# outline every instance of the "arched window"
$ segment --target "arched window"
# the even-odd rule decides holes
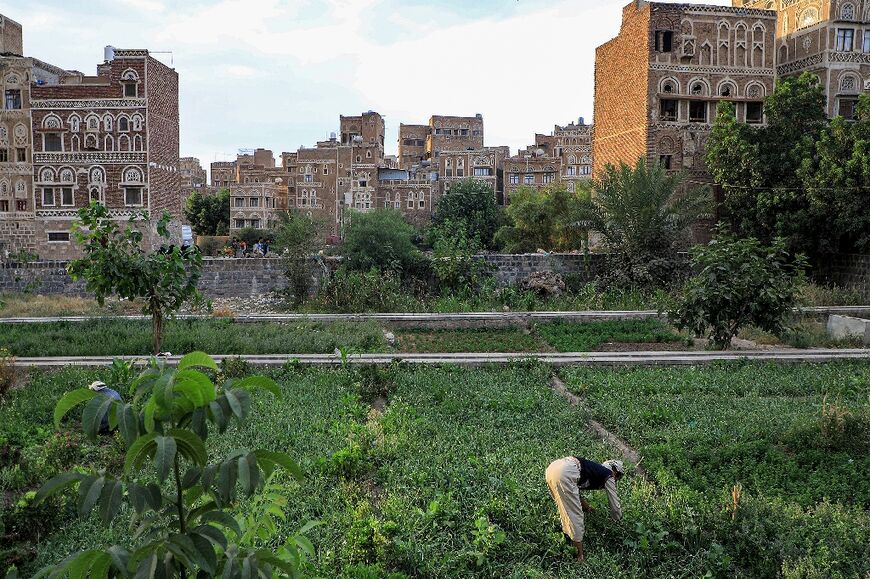
[[[50,183],[54,181],[54,171],[50,168],[46,167],[41,170],[39,174],[39,178],[40,182]]]
[[[118,140],[118,151],[130,151],[130,138],[126,135],[121,135]]]
[[[42,128],[50,130],[57,130],[61,129],[62,124],[60,118],[55,115],[48,115],[43,119]]]
[[[114,151],[115,149],[114,143],[114,139],[111,135],[107,135],[105,138],[104,143],[104,150],[107,151]]]
[[[130,167],[124,170],[123,177],[123,181],[126,183],[143,183],[142,173],[140,169],[136,167]]]
[[[73,171],[69,168],[65,168],[60,171],[60,181],[63,183],[71,183],[75,181],[75,176]]]
[[[113,119],[110,115],[106,115],[103,120],[103,128],[105,132],[111,132],[113,129]]]
[[[853,4],[849,3],[846,3],[842,5],[840,12],[840,18],[843,20],[854,20],[855,14],[855,8]]]
[[[818,9],[814,7],[810,7],[802,11],[799,16],[799,22],[798,24],[799,28],[804,28],[812,26],[816,24],[819,20],[819,14]]]
[[[74,114],[70,116],[69,121],[70,130],[73,132],[80,132],[80,122],[81,124],[80,117]]]
[[[142,125],[143,119],[141,115],[136,114],[132,118],[132,122],[133,130],[136,131],[141,131],[142,129]]]
[[[840,92],[844,94],[854,94],[858,93],[859,81],[855,76],[849,74],[841,78],[840,85]]]
[[[118,130],[121,132],[127,132],[129,129],[129,121],[127,117],[121,116],[118,120]]]
[[[121,83],[123,87],[123,96],[126,98],[134,98],[138,97],[138,93],[139,77],[137,72],[133,69],[126,69],[121,76]]]
[[[104,169],[101,167],[92,167],[89,172],[89,182],[92,184],[103,184],[106,182],[105,173]]]
[[[143,144],[142,137],[139,135],[135,135],[133,141],[133,150],[136,151],[143,151]]]
[[[99,119],[96,115],[92,115],[87,117],[86,127],[88,131],[99,131]]]

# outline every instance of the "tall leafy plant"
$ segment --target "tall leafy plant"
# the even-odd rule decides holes
[[[96,511],[106,524],[115,519],[126,505],[133,510],[138,527],[133,535],[134,544],[91,549],[73,554],[39,575],[101,578],[114,576],[142,578],[204,576],[241,577],[271,577],[274,571],[297,577],[303,551],[311,551],[308,540],[295,534],[277,551],[252,547],[251,523],[242,517],[242,525],[230,512],[240,490],[245,496],[254,496],[279,468],[301,480],[301,469],[287,454],[268,450],[235,450],[221,458],[210,460],[207,444],[210,433],[226,431],[234,420],[245,424],[252,411],[252,390],[263,389],[278,397],[281,390],[270,378],[260,375],[227,380],[218,388],[201,369],[219,370],[213,359],[199,351],[184,356],[175,369],[155,361],[131,383],[131,403],[113,400],[87,388],[67,392],[55,405],[54,420],[58,429],[67,413],[84,403],[81,425],[88,437],[95,438],[100,431],[102,418],[108,413],[110,428],[118,430],[126,447],[123,472],[117,477],[102,469],[95,472],[68,472],[54,477],[36,493],[36,505],[67,488],[77,488],[77,510],[82,517]]]
[[[79,219],[73,226],[75,241],[82,246],[84,257],[70,262],[67,269],[73,280],[84,279],[88,290],[92,292],[102,306],[106,297],[114,294],[130,300],[142,299],[143,313],[152,317],[153,342],[154,354],[160,353],[164,321],[185,303],[201,299],[196,287],[201,274],[202,256],[196,249],[166,245],[155,251],[143,247],[143,229],[152,225],[145,213],[134,214],[123,228],[110,216],[104,205],[94,202],[78,211]],[[156,223],[156,233],[168,243],[170,239],[168,226],[171,216],[166,211]]]
[[[494,191],[488,184],[470,178],[463,181],[452,183],[449,190],[438,200],[432,220],[433,227],[442,227],[444,223],[464,224],[466,237],[476,240],[479,245],[486,249],[497,249],[495,237],[497,230],[506,223],[504,211],[498,204]]]
[[[196,233],[203,236],[226,235],[229,230],[230,220],[230,193],[228,189],[222,189],[214,194],[205,194],[199,191],[193,191],[185,201],[184,216]]]

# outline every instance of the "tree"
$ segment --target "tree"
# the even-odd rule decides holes
[[[457,225],[462,224],[469,239],[476,239],[478,244],[485,249],[496,249],[495,235],[499,228],[506,223],[503,209],[497,204],[495,195],[491,187],[485,183],[471,179],[451,184],[450,189],[437,203],[432,220],[433,227],[439,227],[446,222],[451,222]]]
[[[201,299],[196,287],[201,274],[202,258],[197,249],[193,247],[183,249],[173,245],[163,246],[157,251],[149,251],[142,247],[143,236],[142,231],[152,225],[145,213],[134,214],[123,229],[111,218],[103,205],[94,202],[78,211],[79,220],[73,224],[74,238],[84,251],[84,257],[70,262],[67,269],[73,280],[84,279],[88,290],[94,293],[101,306],[107,296],[115,294],[122,298],[143,300],[143,313],[152,317],[154,354],[160,353],[164,319],[178,310],[183,304]],[[166,211],[156,224],[156,234],[167,241],[171,238],[167,227],[171,217]]]
[[[58,402],[53,415],[58,430],[64,417],[74,408],[85,403],[80,425],[90,439],[97,438],[103,417],[108,414],[110,429],[117,429],[125,447],[123,472],[114,475],[110,466],[90,473],[79,470],[58,475],[43,485],[36,495],[35,505],[66,489],[77,487],[77,511],[84,517],[96,509],[105,525],[116,519],[125,503],[135,511],[133,545],[96,548],[71,555],[57,564],[41,571],[38,576],[103,578],[108,577],[272,577],[275,571],[294,577],[298,576],[302,551],[312,551],[309,541],[298,534],[289,537],[275,553],[273,544],[263,549],[248,533],[253,522],[231,516],[239,488],[248,498],[260,492],[274,471],[282,469],[301,481],[301,469],[287,454],[268,450],[237,449],[211,463],[206,443],[211,432],[225,433],[232,421],[247,422],[252,409],[252,390],[263,389],[280,398],[280,388],[269,378],[260,375],[226,380],[219,386],[197,367],[217,372],[219,368],[209,356],[199,351],[184,356],[175,369],[154,361],[130,384],[131,403],[117,401],[86,388],[66,392]]]
[[[511,202],[506,208],[506,213],[510,223],[500,228],[496,235],[496,240],[508,253],[528,253],[543,249],[549,251],[565,251],[582,248],[586,235],[576,221],[577,211],[581,197],[586,192],[579,194],[569,193],[563,183],[540,190],[522,187],[511,195]]]
[[[733,105],[722,103],[707,146],[706,161],[715,181],[723,188],[726,220],[732,231],[741,236],[753,236],[768,244],[775,237],[785,237],[791,251],[806,253],[818,261],[822,253],[865,251],[870,245],[867,205],[870,188],[870,148],[868,144],[870,97],[863,95],[859,103],[857,122],[835,119],[830,122],[826,119],[824,93],[815,75],[807,73],[797,78],[786,78],[778,83],[773,94],[765,100],[766,126],[750,127],[736,120]]]
[[[792,258],[787,249],[785,239],[777,238],[772,245],[766,246],[754,238],[739,239],[722,233],[708,245],[700,245],[692,248],[692,263],[697,274],[688,281],[683,297],[677,307],[668,316],[678,329],[687,328],[697,336],[707,335],[712,347],[724,350],[730,347],[732,339],[743,325],[752,324],[764,330],[777,333],[782,331],[785,319],[795,305],[802,284],[806,260],[802,255]]]
[[[301,306],[304,301],[308,296],[312,283],[312,277],[310,269],[310,258],[316,252],[318,245],[318,225],[312,218],[308,217],[297,211],[292,210],[280,214],[277,227],[273,230],[274,238],[272,249],[277,255],[282,255],[285,261],[285,272],[288,282],[287,294],[295,307]]]
[[[481,284],[488,276],[489,272],[487,263],[475,256],[480,250],[477,240],[468,238],[464,223],[458,224],[449,221],[441,223],[437,228],[430,230],[434,253],[432,264],[432,268],[441,288],[454,292],[459,291],[472,292],[478,289]]]
[[[406,222],[399,211],[392,209],[378,209],[370,212],[354,212],[350,214],[350,223],[346,226],[343,248],[343,256],[348,269],[364,272],[374,268],[382,272],[389,270],[400,273],[408,273],[419,258],[419,252],[412,243],[414,228]]]
[[[680,174],[670,174],[657,163],[649,166],[642,157],[633,168],[621,162],[619,169],[608,164],[602,176],[592,183],[592,196],[579,202],[576,216],[580,227],[600,234],[604,244],[611,254],[608,282],[620,286],[658,286],[670,283],[682,268],[678,252],[689,245],[691,226],[701,219],[709,217],[712,203],[709,191],[704,188],[683,187],[684,177]]]
[[[229,230],[230,220],[230,193],[228,189],[223,189],[213,195],[208,195],[196,190],[185,200],[184,216],[198,235],[210,236],[219,235],[226,235]]]

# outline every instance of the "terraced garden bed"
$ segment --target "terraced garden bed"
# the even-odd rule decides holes
[[[802,366],[728,365],[705,369],[561,370],[569,388],[582,395],[595,417],[642,451],[650,480],[630,474],[618,485],[626,518],[619,524],[609,522],[604,496],[589,496],[599,511],[587,518],[587,564],[575,564],[559,530],[558,516],[544,484],[543,471],[550,460],[572,453],[604,459],[613,453],[587,435],[585,413],[568,405],[549,388],[550,369],[540,365],[519,365],[506,368],[404,367],[323,370],[288,367],[271,372],[285,393],[280,402],[265,394],[255,396],[254,422],[219,437],[218,453],[246,445],[285,449],[301,462],[308,478],[300,484],[287,482],[284,533],[313,518],[325,523],[311,534],[318,552],[306,572],[325,577],[630,577],[771,576],[806,577],[859,576],[866,572],[870,526],[867,480],[866,407],[870,384],[870,363]],[[0,487],[2,491],[0,561],[18,558],[28,572],[77,548],[129,539],[126,512],[111,526],[76,519],[66,503],[36,512],[15,506],[21,494],[59,470],[79,464],[99,464],[112,457],[116,442],[86,443],[78,432],[54,433],[50,422],[54,402],[61,393],[97,378],[111,379],[108,370],[67,369],[55,372],[34,372],[28,388],[15,390],[0,408]],[[822,420],[821,400],[840,409],[829,416],[844,416],[843,429]],[[731,493],[736,482],[743,486],[736,500]],[[238,504],[241,513],[252,505]]]

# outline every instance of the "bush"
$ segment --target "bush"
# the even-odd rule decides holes
[[[340,313],[415,311],[421,308],[420,302],[412,296],[397,274],[391,271],[380,272],[376,267],[366,272],[353,271],[343,266],[324,280],[317,295],[318,306],[326,311]]]
[[[786,250],[786,240],[779,238],[770,246],[764,246],[755,238],[739,239],[723,234],[706,246],[696,246],[692,251],[693,265],[698,274],[691,278],[686,287],[684,296],[676,308],[669,313],[670,319],[678,329],[687,328],[698,336],[707,335],[711,345],[717,349],[727,349],[741,327],[750,324],[773,333],[782,333],[786,319],[794,306],[803,283],[806,260],[801,254],[793,259]]]
[[[206,236],[201,238],[199,243],[197,246],[202,254],[206,256],[218,256],[222,254],[224,246],[226,245],[225,237]]]
[[[0,401],[4,398],[7,392],[14,387],[16,379],[15,357],[11,355],[9,351],[4,348],[0,348]]]
[[[379,209],[368,213],[354,212],[346,228],[343,252],[347,267],[352,270],[365,272],[374,269],[384,272],[389,271],[400,273],[408,271],[418,259],[418,251],[413,244],[414,229],[404,219],[399,211],[390,209]]]
[[[447,221],[432,230],[431,235],[433,239],[434,255],[432,266],[441,290],[457,291],[462,290],[475,291],[488,276],[489,270],[487,263],[474,257],[480,248],[476,239],[468,237],[463,224],[451,221]]]
[[[457,225],[462,224],[467,238],[476,239],[479,245],[486,249],[495,249],[499,246],[495,240],[495,235],[499,228],[507,223],[504,211],[498,204],[493,190],[487,184],[471,179],[452,184],[449,191],[438,201],[432,220],[433,228],[440,228],[446,223],[451,222]]]
[[[582,248],[586,236],[584,231],[578,227],[574,218],[580,197],[574,193],[569,193],[563,184],[539,190],[523,187],[511,195],[510,204],[505,210],[512,223],[499,229],[496,236],[498,243],[509,253],[531,253],[541,249],[549,251],[567,251]]]

